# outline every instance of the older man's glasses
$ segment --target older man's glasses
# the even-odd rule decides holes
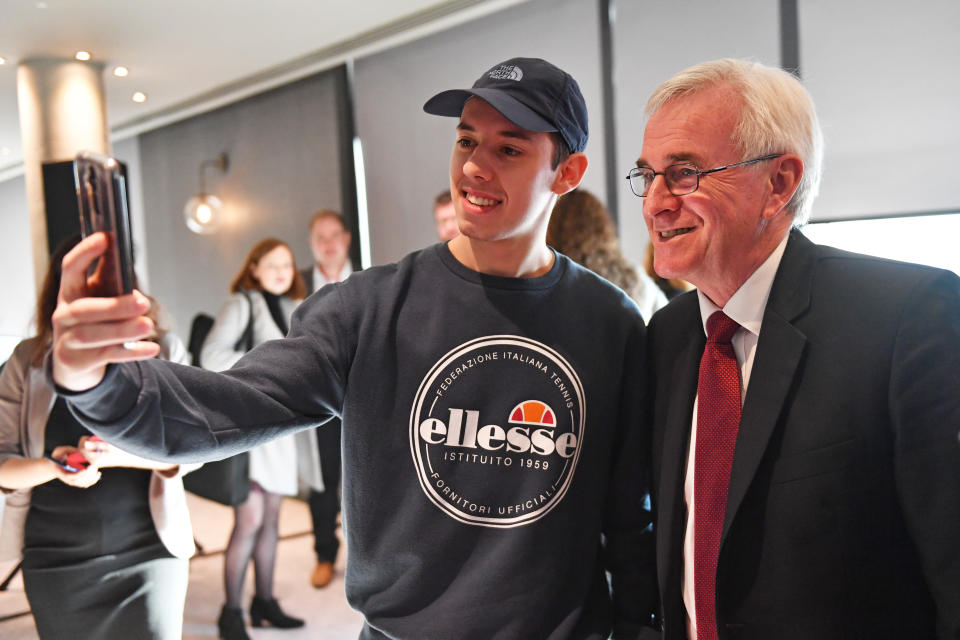
[[[701,176],[741,166],[752,164],[777,158],[784,154],[773,154],[706,170],[700,170],[692,163],[687,162],[670,165],[661,172],[657,172],[647,167],[636,167],[631,170],[626,178],[630,183],[631,188],[634,194],[639,197],[646,197],[656,176],[663,175],[668,191],[675,196],[681,196],[691,194],[698,189]]]

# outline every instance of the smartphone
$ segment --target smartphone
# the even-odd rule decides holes
[[[74,173],[82,235],[86,237],[96,232],[105,232],[109,241],[109,246],[103,255],[91,265],[88,281],[89,295],[107,297],[131,293],[135,284],[132,241],[127,195],[125,169],[116,159],[96,152],[80,151],[74,161]]]
[[[45,457],[53,462],[66,471],[72,473],[76,473],[85,469],[89,466],[89,461],[79,452],[73,452],[67,456],[65,461],[60,461],[48,454]]]

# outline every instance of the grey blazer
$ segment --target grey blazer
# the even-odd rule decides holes
[[[10,458],[38,458],[43,456],[44,437],[47,420],[56,398],[54,390],[47,381],[44,369],[31,363],[31,357],[35,350],[36,338],[30,338],[19,343],[0,374],[0,465]],[[182,475],[202,465],[181,465],[177,475],[167,478],[156,471],[152,473],[149,488],[149,507],[160,540],[174,557],[189,558],[195,550],[189,513],[182,482]],[[30,504],[31,489],[8,490],[0,487],[4,499],[0,504],[0,560],[17,559],[22,551],[24,527]],[[168,359],[185,363],[186,351],[181,342],[172,334],[166,334],[162,346]]]

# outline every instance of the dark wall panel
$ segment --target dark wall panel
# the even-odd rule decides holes
[[[311,264],[306,228],[313,212],[320,208],[340,209],[342,203],[337,106],[338,83],[334,72],[327,72],[140,136],[140,160],[150,291],[168,308],[183,338],[196,311],[215,312],[228,295],[228,286],[252,246],[263,237],[274,236],[291,244],[300,267]],[[205,170],[207,191],[219,197],[224,203],[225,222],[218,232],[208,235],[197,235],[186,228],[182,211],[187,200],[198,191],[198,172],[201,162],[212,159],[222,152],[228,153],[230,165],[225,176],[214,169]]]

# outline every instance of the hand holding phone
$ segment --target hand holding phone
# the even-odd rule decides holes
[[[88,285],[90,295],[101,297],[110,297],[132,292],[135,284],[129,211],[126,194],[126,177],[124,167],[114,158],[94,152],[82,151],[76,157],[74,163],[74,175],[81,221],[81,230],[84,237],[100,232],[105,232],[109,243],[106,252],[90,266]]]

